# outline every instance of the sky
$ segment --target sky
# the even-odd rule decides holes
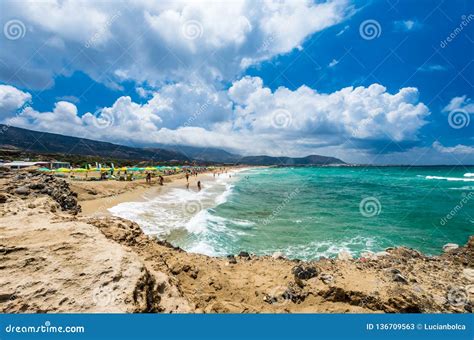
[[[314,154],[338,157],[347,162],[370,164],[474,164],[474,3],[468,0],[434,1],[387,0],[369,1],[334,0],[320,1],[75,1],[7,1],[0,2],[0,110],[0,122],[8,125],[140,147],[165,144],[220,148],[244,155],[303,156]]]

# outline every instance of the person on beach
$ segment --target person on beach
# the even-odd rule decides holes
[[[152,173],[148,172],[146,174],[146,183],[151,184],[151,174]]]
[[[200,191],[201,189],[201,183],[199,180],[197,183],[198,190]]]
[[[189,183],[189,174],[187,171],[185,176],[188,183]]]
[[[160,174],[159,179],[159,183],[162,187],[163,186],[164,180],[164,179]]]

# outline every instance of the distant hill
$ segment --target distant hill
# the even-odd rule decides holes
[[[317,155],[311,155],[299,158],[286,157],[256,156],[243,156],[231,153],[221,149],[213,148],[195,147],[187,146],[167,145],[161,144],[160,147],[164,149],[182,153],[189,158],[197,160],[222,163],[235,163],[253,165],[270,165],[293,166],[327,165],[332,164],[336,165],[341,164],[346,164],[345,162],[337,158]]]
[[[330,165],[347,164],[341,160],[337,158],[317,155],[312,155],[300,158],[282,157],[258,156],[249,156],[240,158],[240,163],[244,164],[253,165],[269,165],[292,166],[300,166],[323,165]]]
[[[181,153],[187,157],[192,159],[210,162],[229,163],[234,163],[239,161],[242,157],[242,156],[228,152],[224,150],[216,148],[196,147],[191,146],[173,145],[159,144],[158,147],[163,149]]]
[[[132,161],[144,163],[149,162],[165,162],[175,160],[181,162],[190,162],[194,160],[209,163],[228,163],[254,165],[301,166],[338,164],[345,164],[342,160],[332,157],[313,155],[301,158],[260,156],[242,156],[228,152],[223,149],[159,144],[154,148],[138,148],[87,139],[68,136],[52,133],[34,131],[0,124],[0,148],[3,152],[18,158],[36,154],[51,156],[57,155],[62,158],[69,159],[76,164],[84,160],[69,156],[82,156],[87,157],[87,161],[116,160]]]
[[[106,142],[96,141],[88,139],[66,136],[58,134],[34,131],[0,124],[0,147],[4,149],[29,151],[33,153],[74,155],[89,156],[106,159],[118,159],[140,161],[168,161],[172,160],[185,161],[191,160],[180,153],[162,149],[156,148],[152,150],[130,147]]]

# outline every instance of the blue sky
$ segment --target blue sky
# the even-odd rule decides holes
[[[0,17],[4,32],[0,39],[0,118],[2,122],[16,126],[108,141],[135,146],[148,146],[160,143],[218,147],[243,154],[263,154],[301,156],[309,154],[336,156],[350,162],[390,164],[474,164],[473,78],[474,8],[472,1],[404,1],[400,0],[362,1],[337,0],[333,1],[249,2],[244,1],[199,3],[191,2],[103,2],[99,3],[58,1],[48,3],[2,2]]]

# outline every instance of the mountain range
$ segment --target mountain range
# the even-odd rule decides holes
[[[209,163],[245,164],[254,165],[303,166],[337,164],[345,164],[342,160],[332,157],[313,155],[298,158],[286,157],[274,157],[262,155],[256,156],[243,156],[216,148],[207,148],[188,146],[157,144],[157,147],[149,148],[133,147],[88,139],[36,131],[0,124],[0,149],[2,157],[10,155],[40,154],[57,155],[57,158],[68,156],[84,156],[90,158],[98,158],[102,160],[118,160],[140,162],[168,162],[172,161],[183,162],[189,162],[196,161]]]

